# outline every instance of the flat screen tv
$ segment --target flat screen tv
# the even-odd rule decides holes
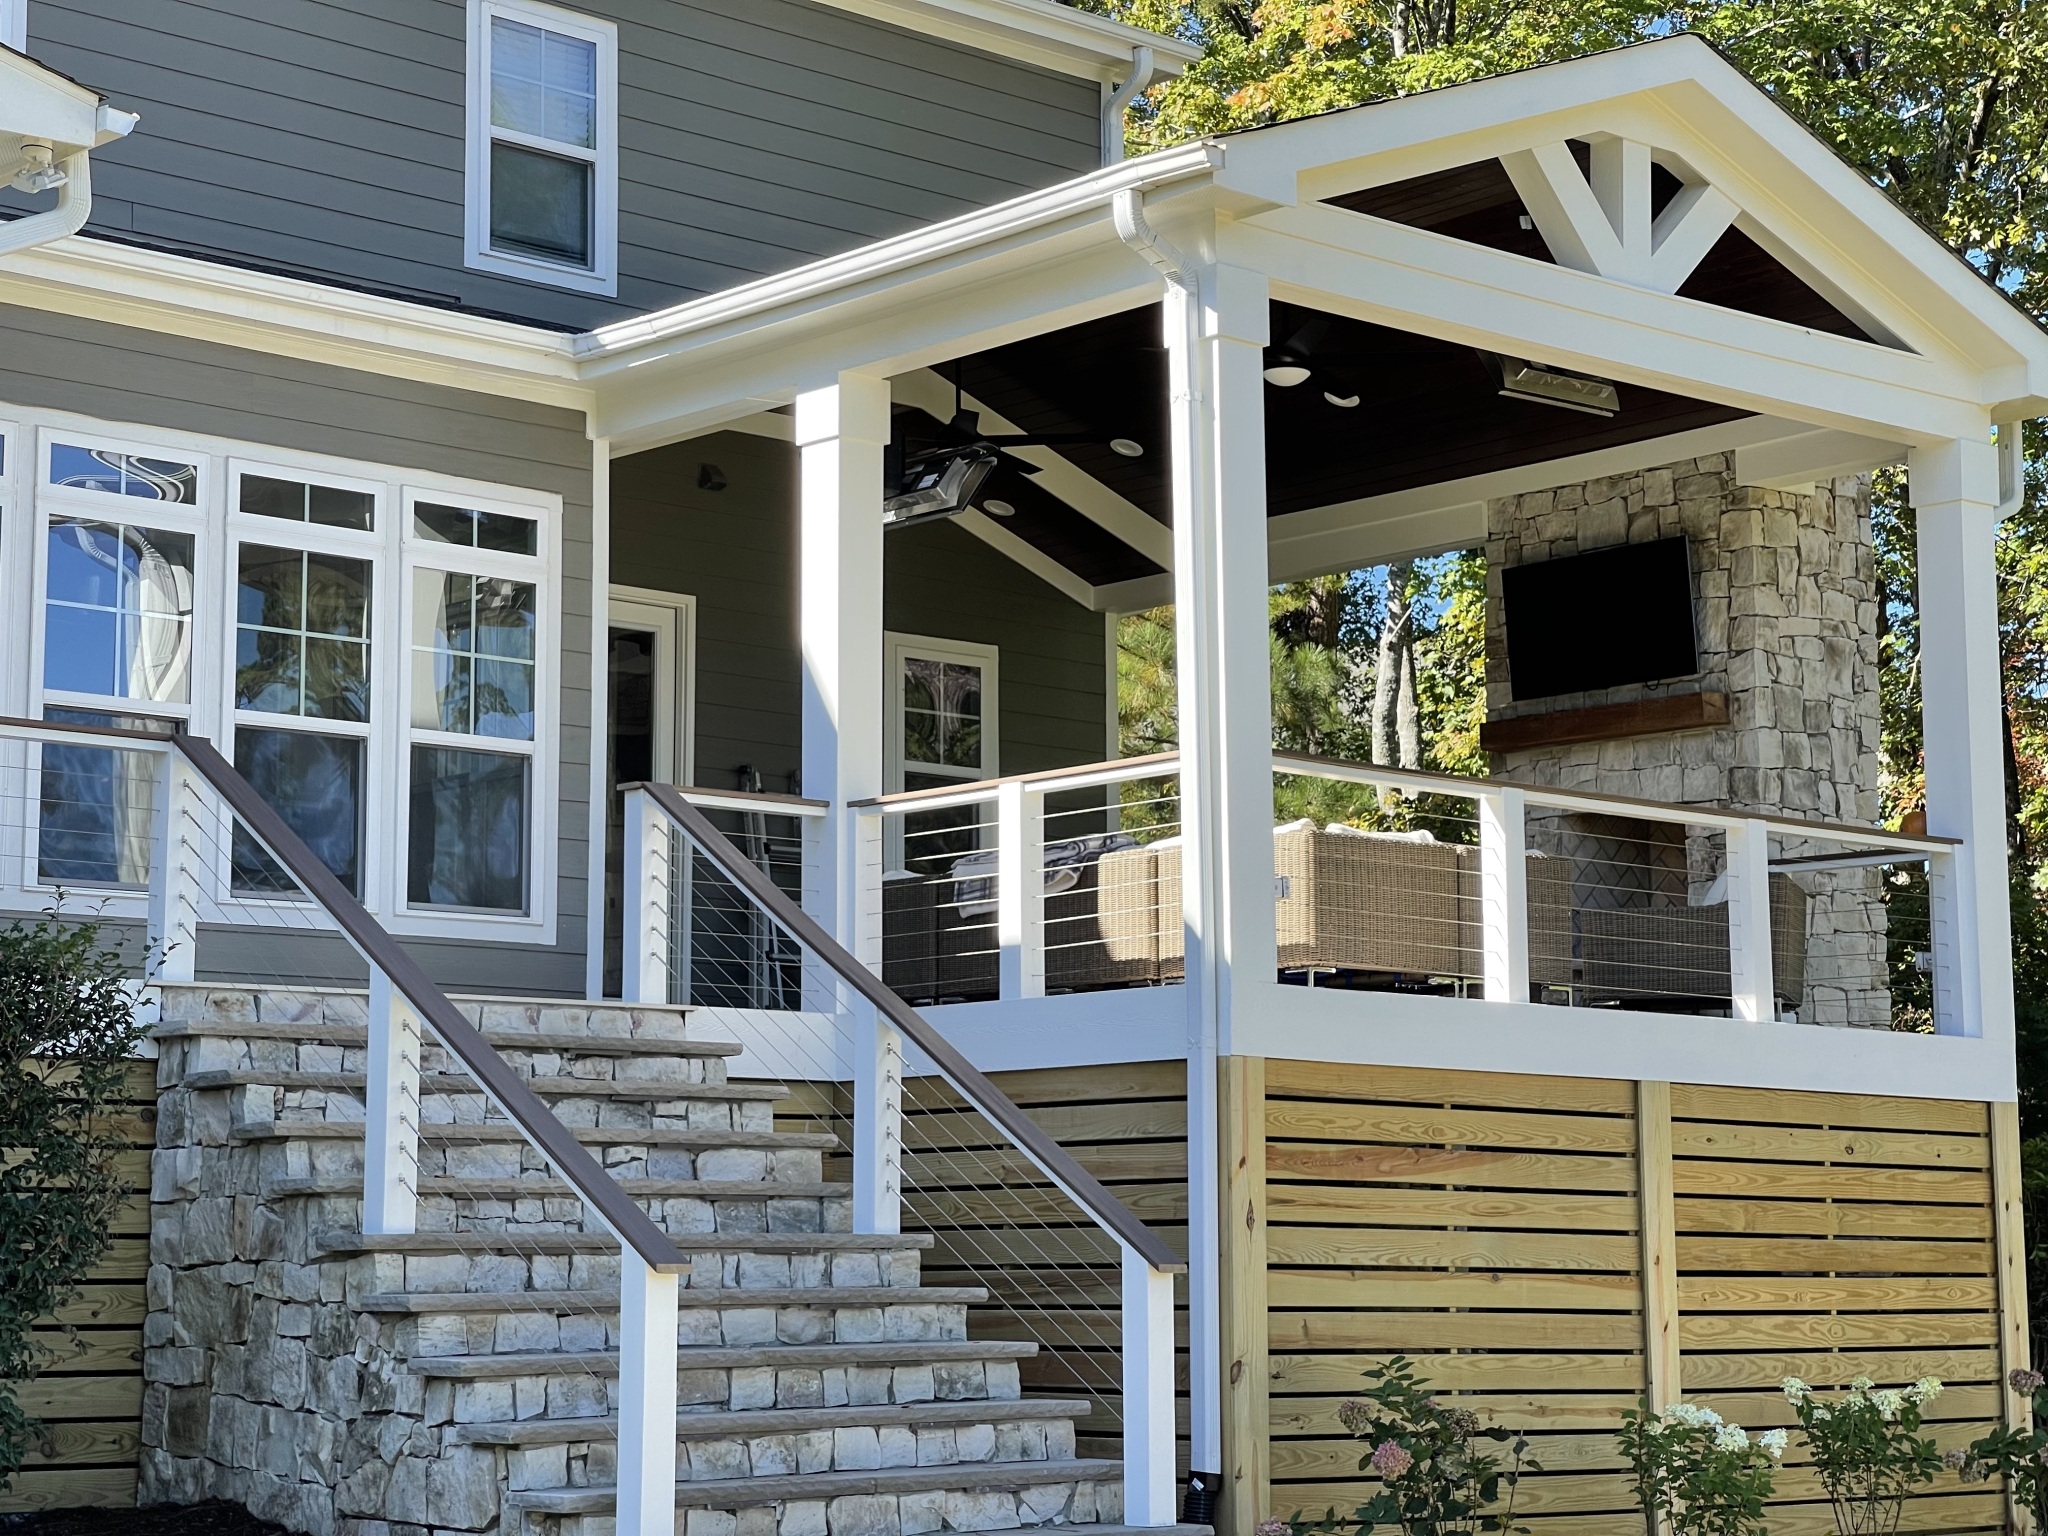
[[[1688,540],[1676,537],[1504,568],[1502,592],[1512,699],[1526,701],[1687,676],[1699,669]]]

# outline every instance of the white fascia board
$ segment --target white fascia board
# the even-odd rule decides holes
[[[1052,447],[1023,445],[1006,451],[1040,469],[1032,482],[1167,571],[1172,567],[1172,531],[1097,479],[1083,472]],[[894,400],[920,408],[943,423],[952,416],[954,385],[932,370],[920,369],[891,380]],[[982,430],[997,434],[1018,434],[1024,430],[964,391],[959,397],[966,408],[979,413]]]
[[[835,8],[1059,73],[1112,83],[1129,74],[1135,48],[1152,49],[1157,75],[1170,78],[1201,58],[1202,47],[1047,0],[820,0]]]
[[[1172,603],[1175,597],[1173,577],[1169,572],[1096,586],[1093,606],[1097,611],[1116,614],[1141,612]]]
[[[105,108],[103,96],[13,50],[0,45],[0,135],[50,141],[59,159],[78,151],[91,149],[124,135],[137,119],[131,114]]]
[[[1991,422],[1980,375],[1952,363],[1650,291],[1334,207],[1300,205],[1228,224],[1218,233],[1224,259],[1269,273],[1277,296],[1385,325],[1539,360],[1764,414],[1917,443],[1986,435]]]
[[[0,259],[0,302],[398,377],[582,410],[590,407],[591,391],[579,382],[568,336],[529,326],[444,311],[413,303],[75,235]]]
[[[1904,445],[1769,417],[1755,417],[1273,517],[1269,525],[1269,562],[1273,581],[1288,581],[1480,545],[1486,537],[1486,504],[1493,499],[1633,473],[1719,453],[1733,453],[1737,484],[1777,488],[1812,483],[1898,461],[1905,455]]]

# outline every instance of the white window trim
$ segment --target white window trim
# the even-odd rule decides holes
[[[695,739],[697,598],[693,595],[612,583],[609,589],[607,629],[635,624],[632,610],[652,611],[672,626],[673,680],[665,701],[670,714],[669,731],[657,733],[657,772],[666,772],[669,782],[684,787],[695,787]],[[608,749],[607,744],[595,744],[593,754]],[[663,756],[671,757],[664,769]]]
[[[1000,776],[999,649],[995,645],[885,632],[885,793],[901,792],[907,765],[924,773],[971,782]],[[903,756],[903,663],[908,657],[977,666],[982,669],[982,765],[973,770],[926,764],[906,765]]]
[[[535,0],[467,0],[467,57],[465,185],[465,266],[498,275],[605,296],[616,296],[618,286],[618,142],[617,25]],[[586,269],[531,256],[495,250],[490,245],[490,145],[494,136],[558,153],[566,146],[491,126],[489,48],[491,19],[500,16],[586,39],[596,46],[597,80],[596,129],[592,197],[592,266]]]
[[[102,519],[192,528],[201,538],[195,579],[192,690],[188,729],[214,741],[233,760],[232,686],[234,616],[229,610],[228,549],[242,539],[303,547],[376,548],[376,613],[400,615],[397,627],[373,618],[384,655],[373,654],[373,719],[365,809],[364,904],[392,933],[405,936],[552,946],[557,942],[560,823],[559,766],[563,505],[559,495],[311,453],[286,453],[244,442],[108,422],[64,412],[16,409],[0,427],[9,433],[7,469],[0,477],[0,498],[14,485],[19,514],[0,523],[6,593],[27,593],[19,621],[5,630],[25,664],[0,681],[18,714],[33,719],[43,708],[41,660],[45,530],[49,508],[129,504]],[[529,857],[529,910],[524,916],[457,912],[404,906],[406,775],[409,758],[409,632],[399,598],[409,572],[410,502],[415,498],[533,516],[541,524],[537,557],[503,556],[542,587]],[[46,496],[48,443],[61,439],[147,456],[194,459],[200,466],[198,501],[186,506],[60,490]],[[237,470],[380,491],[376,531],[369,535],[229,512]],[[22,882],[28,871],[26,818],[15,813],[0,850],[11,855],[0,888],[46,905],[50,887]],[[210,907],[227,919],[276,926],[279,905],[303,911],[304,903],[228,893],[224,872]],[[50,704],[118,714],[171,715],[168,705],[59,696]],[[93,892],[94,905],[111,919],[142,919],[148,902],[141,894]],[[382,823],[374,819],[373,798],[388,807],[395,793],[400,803]],[[294,716],[265,717],[294,727],[319,725]],[[253,530],[273,524],[284,535],[265,540]]]
[[[18,52],[27,53],[27,16],[28,0],[0,0],[0,43]]]

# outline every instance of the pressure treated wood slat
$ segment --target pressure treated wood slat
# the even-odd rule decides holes
[[[1766,1272],[1771,1273],[1901,1274],[1990,1275],[1992,1268],[1991,1244],[1984,1242],[1922,1242],[1905,1240],[1754,1237],[1678,1237],[1680,1273]]]
[[[1386,1067],[1273,1059],[1267,1065],[1267,1091],[1270,1099],[1332,1099],[1348,1103],[1391,1102],[1458,1105],[1463,1107],[1525,1109],[1534,1103],[1529,1077],[1485,1072]],[[1559,1110],[1627,1116],[1634,1113],[1634,1097],[1629,1084],[1614,1079],[1544,1078],[1541,1104]]]
[[[1364,1225],[1635,1232],[1638,1218],[1637,1202],[1625,1196],[1495,1192],[1377,1187],[1344,1187],[1275,1183],[1268,1187],[1269,1220],[1281,1223],[1355,1223]]]
[[[1809,1092],[1793,1093],[1712,1085],[1673,1084],[1672,1113],[1678,1119],[1768,1123],[1982,1135],[1986,1133],[1986,1106],[1976,1102]]]
[[[1467,1274],[1421,1271],[1328,1271],[1306,1274],[1275,1269],[1268,1278],[1270,1304],[1277,1307],[1357,1306],[1486,1308],[1525,1311],[1640,1311],[1639,1284],[1628,1275],[1511,1273]]]
[[[975,1153],[920,1153],[913,1150],[905,1154],[906,1178],[916,1183],[937,1186],[988,1184],[1043,1184],[1043,1175],[1020,1153],[999,1151]],[[1132,1143],[1099,1148],[1080,1147],[1069,1149],[1090,1172],[1110,1186],[1127,1181],[1149,1182],[1186,1177],[1186,1144]]]
[[[1989,1312],[1996,1307],[1996,1291],[1990,1280],[1938,1277],[1835,1278],[1802,1276],[1725,1276],[1697,1277],[1680,1274],[1681,1311],[1740,1311],[1744,1312],[1849,1310],[1881,1313],[1896,1310],[1950,1311],[1977,1310]]]
[[[1633,1271],[1639,1263],[1640,1247],[1636,1238],[1582,1234],[1473,1231],[1436,1231],[1382,1228],[1273,1226],[1268,1233],[1268,1251],[1272,1264],[1380,1266],[1395,1268],[1450,1266],[1478,1269],[1558,1270],[1577,1273]]]
[[[1560,1476],[1532,1475],[1525,1480],[1517,1509],[1519,1515],[1580,1515],[1604,1512],[1632,1512],[1635,1536],[1642,1536],[1642,1516],[1626,1476],[1569,1475]],[[1320,1512],[1333,1503],[1346,1515],[1359,1502],[1364,1483],[1319,1482],[1275,1484],[1272,1496],[1274,1510]],[[1568,1522],[1571,1531],[1588,1529],[1578,1518]]]
[[[1551,1352],[1535,1353],[1438,1354],[1404,1351],[1412,1360],[1417,1374],[1445,1391],[1512,1391],[1557,1390],[1567,1381],[1575,1390],[1641,1390],[1645,1382],[1642,1355]],[[1273,1354],[1270,1358],[1270,1380],[1274,1393],[1346,1391],[1358,1387],[1367,1368],[1386,1362],[1387,1354]]]
[[[55,1326],[30,1330],[55,1351],[38,1373],[38,1379],[53,1379],[59,1376],[121,1374],[140,1371],[142,1362],[141,1332],[139,1328],[86,1329],[68,1337]]]
[[[1458,1395],[1456,1403],[1482,1413],[1487,1424],[1526,1433],[1590,1432],[1609,1437],[1620,1427],[1622,1411],[1638,1406],[1636,1393],[1544,1393],[1494,1393]],[[1288,1435],[1325,1435],[1345,1397],[1356,1395],[1355,1389],[1342,1395],[1298,1395],[1273,1398],[1270,1417],[1274,1433]]]
[[[19,1512],[76,1507],[101,1508],[133,1508],[139,1479],[136,1466],[82,1469],[25,1469],[16,1476],[10,1489],[0,1492],[0,1512]]]
[[[77,1297],[48,1316],[48,1322],[73,1326],[127,1326],[139,1328],[148,1310],[141,1288],[126,1282],[84,1286]]]
[[[1689,1350],[1915,1347],[1993,1347],[1998,1341],[1997,1319],[1990,1312],[1904,1313],[1865,1314],[1834,1312],[1811,1314],[1680,1314],[1680,1347]]]
[[[19,1401],[25,1412],[46,1420],[106,1420],[139,1418],[144,1384],[138,1369],[131,1367],[131,1374],[70,1377],[47,1375],[31,1379],[19,1388]]]
[[[918,1225],[998,1225],[1019,1227],[1098,1230],[1087,1212],[1070,1197],[1052,1186],[1014,1186],[999,1190],[917,1188],[906,1195],[906,1203],[918,1218]],[[1187,1218],[1187,1186],[1183,1183],[1175,1185],[1118,1185],[1115,1197],[1152,1227],[1184,1226]]]
[[[1409,1183],[1483,1188],[1628,1193],[1636,1189],[1635,1160],[1616,1156],[1500,1151],[1453,1147],[1345,1146],[1268,1141],[1267,1158],[1268,1179],[1310,1180],[1337,1183]]]
[[[1036,1107],[1028,1116],[1063,1146],[1073,1149],[1094,1144],[1127,1141],[1168,1140],[1180,1142],[1184,1154],[1187,1132],[1183,1103],[1124,1103],[1105,1104],[1068,1104]],[[1004,1133],[977,1111],[954,1112],[915,1109],[907,1106],[902,1129],[906,1149],[1006,1148],[1010,1143]]]
[[[1847,1166],[1878,1165],[1981,1169],[1989,1167],[1989,1144],[1983,1136],[1957,1136],[1847,1129],[1825,1130],[1795,1127],[1680,1121],[1673,1125],[1674,1156],[1837,1164]]]
[[[1269,1139],[1314,1140],[1405,1145],[1447,1145],[1561,1151],[1633,1153],[1634,1131],[1631,1120],[1622,1118],[1412,1107],[1268,1101],[1267,1132]]]
[[[29,1468],[79,1468],[122,1465],[133,1469],[140,1457],[140,1421],[110,1422],[61,1422],[49,1424],[47,1435],[35,1440],[22,1465]]]
[[[1272,1311],[1268,1317],[1269,1344],[1273,1350],[1339,1349],[1343,1350],[1520,1349],[1528,1347],[1534,1334],[1547,1346],[1565,1350],[1633,1350],[1641,1348],[1643,1333],[1639,1319],[1630,1313],[1552,1313],[1534,1317],[1524,1312],[1393,1312],[1362,1308],[1330,1311]]]
[[[1989,1201],[1990,1183],[1988,1170],[1825,1167],[1792,1163],[1767,1163],[1688,1159],[1673,1164],[1674,1186],[1680,1198],[1749,1196],[1787,1200],[1964,1204],[1982,1206]]]
[[[1690,1353],[1683,1355],[1682,1380],[1687,1393],[1773,1387],[1788,1377],[1799,1377],[1816,1386],[1835,1386],[1865,1374],[1882,1386],[1902,1386],[1928,1375],[1947,1381],[1983,1381],[1997,1378],[1999,1361],[1995,1350],[1899,1351],[1873,1350],[1830,1352]]]
[[[1988,1240],[1992,1234],[1991,1212],[1986,1205],[1952,1206],[1774,1200],[1686,1198],[1677,1209],[1678,1224],[1681,1234],[1746,1234]]]
[[[1187,1085],[1186,1064],[1182,1060],[1098,1065],[1080,1069],[1064,1067],[1007,1071],[993,1074],[991,1079],[1016,1103],[1030,1110],[1042,1105],[1153,1099],[1173,1100],[1175,1111],[1182,1114]],[[950,1086],[938,1079],[916,1079],[918,1102],[964,1107],[964,1101]]]

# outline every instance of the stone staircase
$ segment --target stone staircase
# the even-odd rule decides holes
[[[426,1536],[427,1531],[536,1536],[614,1536],[619,1249],[431,1037],[423,1046],[418,1233],[369,1237],[360,1232],[365,1022],[364,994],[171,986],[163,1002],[145,1361],[143,1503],[225,1498],[314,1536]],[[984,1293],[919,1285],[924,1235],[862,1236],[849,1232],[849,1188],[822,1176],[834,1137],[774,1129],[780,1085],[727,1081],[734,1045],[693,1038],[686,1009],[457,999],[463,1011],[689,1257],[678,1324],[678,1530],[689,1536],[902,1536],[1076,1523],[1118,1531],[1121,1466],[1076,1456],[1074,1423],[1086,1402],[1021,1397],[1018,1364],[1036,1345],[968,1338],[967,1311]]]

